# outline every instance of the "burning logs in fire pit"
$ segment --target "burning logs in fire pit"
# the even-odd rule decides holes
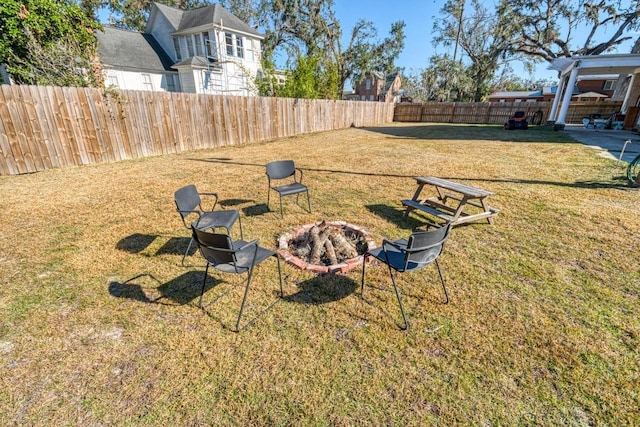
[[[375,248],[375,243],[369,239],[365,231],[358,227],[341,221],[331,222],[322,221],[318,223],[298,227],[291,232],[283,234],[279,239],[279,252],[287,262],[301,269],[309,270],[318,274],[337,273],[345,273],[361,264],[363,260],[362,254],[369,248]]]

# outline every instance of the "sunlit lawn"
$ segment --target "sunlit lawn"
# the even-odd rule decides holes
[[[640,191],[628,188],[617,165],[560,133],[533,127],[526,131],[505,131],[495,126],[463,126],[392,124],[384,127],[328,132],[251,145],[221,148],[112,164],[61,169],[0,179],[0,425],[430,425],[632,425],[640,423]],[[202,191],[217,191],[226,208],[241,210],[245,238],[259,238],[261,245],[275,249],[275,238],[292,227],[324,219],[345,221],[364,227],[375,240],[404,237],[425,221],[418,214],[404,220],[399,200],[413,195],[416,175],[433,175],[494,191],[489,204],[501,210],[493,225],[480,223],[455,228],[440,260],[452,302],[444,305],[435,267],[399,277],[411,329],[400,331],[398,309],[386,269],[376,264],[367,269],[367,301],[360,299],[360,269],[335,277],[317,277],[284,264],[285,299],[277,299],[276,262],[268,261],[257,268],[245,315],[254,322],[242,333],[232,332],[242,296],[241,278],[211,272],[202,310],[197,305],[204,268],[198,253],[188,256],[186,269],[179,264],[190,238],[173,206],[173,191],[193,182]],[[311,191],[312,214],[285,198],[285,218],[266,210],[265,162],[278,159],[294,159]]]

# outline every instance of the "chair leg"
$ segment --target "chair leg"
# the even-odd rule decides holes
[[[186,251],[183,256],[181,263],[182,266],[185,267],[185,261],[186,257],[189,253],[191,247],[194,241],[192,236],[192,238],[190,240],[189,244]]]
[[[241,217],[239,214],[238,219],[239,225],[241,237],[242,240],[243,238],[243,231],[242,226]],[[229,230],[228,229],[228,234],[230,234]]]
[[[244,308],[248,293],[250,284],[252,277],[254,266],[252,266],[249,270],[248,275],[247,282],[245,290],[240,309],[237,320],[236,325],[235,331],[238,332],[240,331],[239,327]]]
[[[440,278],[445,296],[445,304],[449,303],[449,298],[445,284],[442,273],[441,274],[441,269],[439,265],[438,259],[436,258],[435,262]]]
[[[398,288],[390,265],[388,264],[389,273],[391,278],[394,289],[400,309],[404,323],[404,326],[400,326],[400,329],[404,330],[408,329],[408,323],[403,306],[401,299],[401,296]]]
[[[280,257],[276,252],[275,256],[277,261],[279,279],[280,287],[280,296],[281,298],[284,297],[283,286],[282,274],[281,269]]]
[[[282,195],[280,195],[280,206],[281,218],[283,218],[283,214],[282,199]]]
[[[361,298],[364,299],[364,290],[365,274],[365,270],[367,259],[367,254],[364,254],[363,257],[362,280],[361,278]]]
[[[202,308],[202,303],[203,295],[205,288],[208,271],[209,265],[208,261],[207,263],[203,281],[202,285],[201,294],[199,300],[199,308]]]
[[[310,197],[308,190],[306,193],[307,193],[308,205],[309,213],[311,213]]]

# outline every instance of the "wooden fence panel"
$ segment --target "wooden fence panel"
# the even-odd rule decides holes
[[[396,105],[393,120],[400,122],[428,122],[451,123],[492,124],[503,124],[517,111],[525,111],[526,116],[532,116],[538,111],[542,112],[543,122],[547,118],[551,107],[551,103],[445,103],[433,102],[421,104],[409,104],[401,103]]]
[[[549,116],[552,104],[548,102],[526,103],[438,103],[434,102],[421,104],[396,104],[393,121],[404,122],[472,123],[483,124],[504,124],[517,111],[525,111],[526,116],[531,117],[539,111],[542,116],[542,123],[546,123]],[[581,124],[583,118],[592,114],[600,114],[604,117],[608,117],[613,113],[619,111],[622,105],[622,101],[602,101],[580,102],[572,101],[568,109],[565,124]]]
[[[104,91],[99,89],[1,85],[0,90],[0,175],[13,175],[34,172],[49,168],[110,162],[185,151],[269,140],[304,133],[346,128],[350,126],[369,126],[392,122],[394,115],[394,105],[389,103],[247,97],[135,91]]]

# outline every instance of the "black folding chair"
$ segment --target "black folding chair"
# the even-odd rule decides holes
[[[364,299],[365,270],[367,262],[367,258],[372,257],[387,265],[404,323],[400,328],[404,330],[409,327],[402,303],[401,296],[394,277],[393,270],[399,273],[409,272],[421,269],[435,261],[445,296],[445,304],[449,302],[448,294],[438,261],[438,257],[442,252],[444,244],[448,238],[451,226],[448,224],[442,227],[426,231],[415,231],[409,238],[392,241],[384,239],[382,246],[368,251],[364,254],[361,288],[361,295]]]
[[[307,192],[308,210],[311,214],[311,208],[308,187],[302,184],[303,173],[301,169],[296,168],[292,160],[273,161],[266,165],[266,173],[268,180],[268,200],[267,205],[269,208],[271,190],[276,191],[280,197],[280,207],[281,217],[283,217],[282,196],[296,195],[296,204],[298,200],[299,193]],[[272,181],[286,180],[290,181],[286,184],[282,185],[272,186]]]
[[[201,254],[207,262],[198,306],[202,309],[202,303],[209,267],[211,266],[225,273],[238,274],[248,273],[245,290],[237,320],[235,331],[240,332],[240,324],[255,266],[271,257],[275,257],[277,261],[280,289],[280,297],[284,297],[280,260],[278,253],[259,246],[257,239],[247,242],[243,240],[232,241],[228,234],[211,233],[192,226],[193,238],[199,248]]]
[[[184,226],[190,230],[192,225],[201,230],[221,228],[226,228],[228,235],[232,226],[237,220],[239,224],[241,238],[243,237],[242,226],[240,216],[238,210],[220,210],[214,211],[218,201],[218,193],[199,193],[194,185],[188,185],[181,188],[174,193],[174,200]],[[202,206],[202,200],[200,196],[210,196],[215,199],[211,210],[205,210]],[[182,259],[183,267],[185,259],[190,250],[193,243],[193,238],[192,238]],[[190,224],[188,218],[195,218]]]

